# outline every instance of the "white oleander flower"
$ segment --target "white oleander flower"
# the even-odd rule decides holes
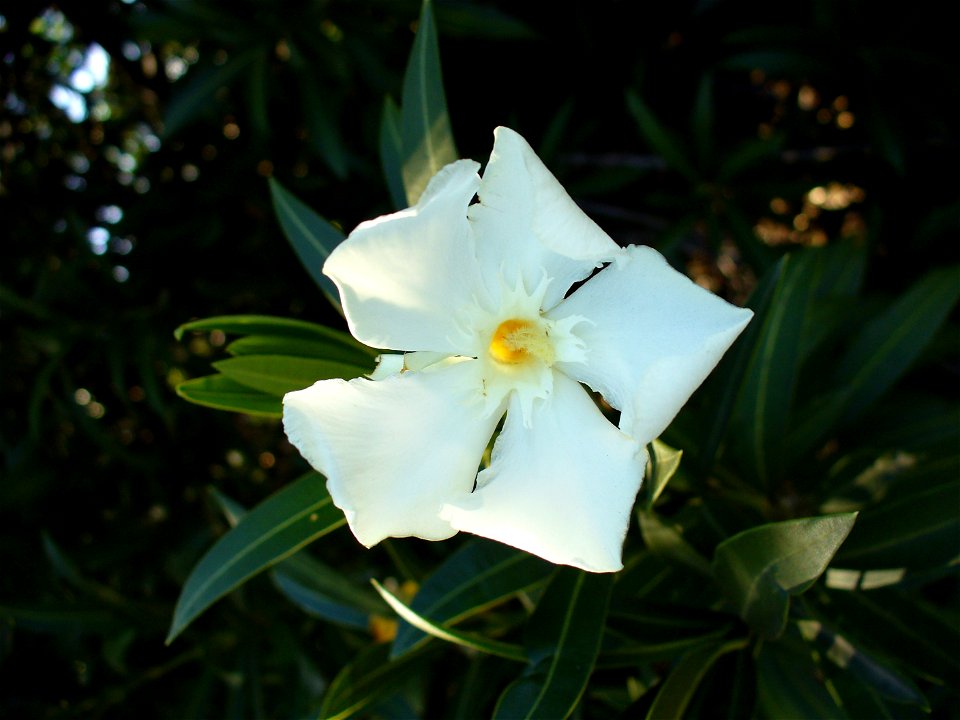
[[[362,223],[328,258],[323,271],[337,283],[351,333],[372,347],[411,352],[384,356],[371,379],[325,380],[284,397],[284,428],[290,440],[313,466],[326,475],[329,492],[360,542],[369,547],[388,537],[448,538],[461,530],[506,543],[551,561],[597,572],[620,570],[623,541],[647,460],[646,445],[664,430],[751,318],[752,312],[727,304],[671,268],[657,251],[641,246],[619,247],[576,206],[521,136],[503,127],[496,129],[494,149],[481,181],[478,162],[460,159],[436,174],[415,207]],[[606,419],[581,383],[600,393],[620,414],[619,429]],[[489,466],[478,474],[483,452],[505,413]],[[569,288],[608,264],[570,295]]]

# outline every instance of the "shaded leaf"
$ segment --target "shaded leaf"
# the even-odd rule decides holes
[[[326,490],[324,477],[312,471],[281,490],[250,511],[237,525],[218,540],[193,569],[180,594],[166,642],[170,643],[179,634],[199,615],[216,601],[257,574],[296,552],[306,545],[346,523],[343,514],[333,504]]]
[[[740,616],[755,629],[769,639],[778,637],[785,628],[790,595],[796,595],[807,589],[824,571],[856,520],[856,512],[773,523],[749,529],[725,541],[718,546],[713,560],[713,572],[720,586]]]
[[[775,643],[765,643],[756,661],[758,702],[764,716],[770,718],[807,718],[838,719],[847,717],[822,682],[822,671],[814,661],[810,650],[793,631]]]
[[[389,645],[377,644],[363,650],[337,674],[324,696],[319,715],[322,720],[342,720],[356,715],[373,704],[387,699],[404,688],[408,684],[422,679],[424,666],[431,656],[429,647],[408,653],[398,659],[389,658]]]
[[[817,251],[805,251],[786,258],[754,348],[734,412],[737,431],[737,441],[751,465],[751,469],[762,489],[771,487],[783,472],[783,442],[789,423],[801,363],[800,346],[807,317],[820,266]]]
[[[494,718],[566,718],[572,713],[585,689],[596,660],[614,577],[610,574],[593,574],[561,566],[546,589],[528,625],[526,643],[531,665],[522,676],[508,687],[501,696],[494,711]]]
[[[888,568],[924,568],[952,562],[960,553],[960,514],[956,511],[960,505],[960,484],[951,482],[863,510],[855,527],[837,556],[837,565],[861,569]]]
[[[410,605],[411,611],[437,624],[447,626],[479,613],[543,581],[552,571],[554,566],[539,558],[500,543],[473,539],[448,558],[422,585]],[[423,631],[408,624],[401,624],[393,644],[392,656],[402,655],[421,643],[426,637]]]
[[[669,166],[681,174],[691,182],[697,182],[698,174],[691,162],[684,147],[684,143],[667,128],[663,126],[640,96],[629,89],[626,94],[627,107],[633,116],[642,135],[651,148],[660,155]]]
[[[347,173],[347,155],[338,122],[338,110],[337,103],[333,102],[330,91],[319,84],[314,72],[298,72],[297,76],[300,83],[300,91],[304,117],[308,133],[308,140],[311,146],[338,178],[344,178]]]
[[[838,667],[844,670],[869,687],[872,693],[897,703],[915,705],[929,711],[929,703],[913,682],[890,668],[883,665],[875,658],[856,647],[845,637],[830,630],[817,621],[801,621],[798,625],[803,638],[821,648],[824,656]]]
[[[786,261],[785,257],[769,270],[763,277],[745,305],[754,311],[754,317],[733,347],[724,357],[708,381],[710,389],[715,388],[709,424],[697,451],[697,460],[702,474],[710,471],[718,450],[727,430],[742,383],[771,309],[771,303],[781,278]]]
[[[864,326],[854,338],[848,350],[839,361],[834,378],[836,386],[846,389],[848,399],[844,422],[849,423],[858,417],[878,398],[890,388],[917,358],[960,298],[960,267],[951,267],[933,271],[913,286],[882,313]]]
[[[177,340],[181,340],[185,332],[198,332],[219,330],[227,334],[279,336],[307,339],[323,342],[350,342],[357,348],[376,353],[353,340],[345,333],[317,324],[295,319],[263,315],[226,315],[201,319],[183,324],[175,330],[174,335]]]
[[[330,302],[342,315],[342,309],[339,302],[339,294],[333,282],[321,272],[327,258],[333,250],[344,238],[344,234],[311,209],[283,187],[274,178],[270,178],[269,183],[274,209],[284,233],[297,255],[301,263]]]
[[[367,630],[369,624],[369,615],[374,614],[387,614],[388,608],[374,594],[353,584],[349,579],[308,554],[304,549],[278,563],[270,572],[271,579],[279,591],[289,600],[310,615],[344,626]],[[247,514],[246,508],[214,488],[211,493],[225,515],[232,528]]]
[[[431,178],[443,167],[458,158],[448,113],[440,66],[440,58],[431,0],[424,0],[415,39],[404,78],[401,106],[401,125],[403,144],[403,179],[408,205],[414,206]]]
[[[219,89],[228,85],[262,54],[260,47],[251,47],[228,58],[226,62],[219,64],[204,61],[204,67],[194,68],[181,83],[176,86],[176,90],[166,106],[163,122],[163,134],[166,139],[175,135],[204,112],[215,105],[214,100]]]
[[[374,586],[381,596],[394,611],[404,620],[412,626],[425,633],[444,641],[460,645],[474,650],[524,663],[527,659],[523,648],[517,645],[494,640],[475,633],[459,631],[444,625],[437,624],[418,614],[412,610],[375,580],[372,580]]]
[[[727,641],[706,643],[690,651],[683,656],[664,681],[647,715],[649,720],[673,718],[678,720],[683,717],[683,713],[706,674],[720,657],[727,653],[742,649],[747,645],[747,639],[736,639]]]
[[[706,576],[711,576],[711,571],[709,562],[684,540],[680,531],[677,527],[664,521],[656,513],[640,509],[637,513],[644,542],[651,552],[663,558],[680,563]]]

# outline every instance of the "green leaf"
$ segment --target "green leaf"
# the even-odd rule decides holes
[[[415,39],[404,78],[401,106],[401,125],[403,144],[403,180],[408,206],[415,205],[429,181],[440,169],[458,158],[448,113],[441,72],[437,36],[431,0],[424,0]]]
[[[817,646],[824,656],[839,668],[849,673],[869,688],[872,693],[897,703],[915,705],[929,711],[929,705],[927,700],[912,681],[892,669],[881,664],[878,660],[854,645],[845,637],[823,626],[818,620],[799,621],[798,626],[803,638]]]
[[[585,690],[596,660],[614,578],[613,574],[593,574],[561,566],[545,591],[528,625],[526,645],[531,664],[523,675],[508,687],[501,696],[494,711],[494,718],[566,718],[572,713]]]
[[[871,404],[890,388],[919,356],[960,298],[960,268],[955,266],[933,271],[913,286],[882,313],[864,326],[854,338],[848,350],[839,361],[835,375],[835,384],[849,393],[844,423],[849,423],[861,416]]]
[[[220,88],[229,85],[259,57],[262,51],[260,47],[254,46],[233,55],[223,64],[210,63],[204,67],[194,68],[189,72],[185,80],[177,85],[171,98],[166,104],[163,123],[163,137],[169,138],[175,135],[209,108],[214,106],[213,100]]]
[[[288,557],[306,545],[346,523],[344,516],[333,504],[325,488],[325,479],[312,471],[273,495],[248,513],[237,525],[218,540],[196,565],[186,582],[177,603],[167,640],[168,644],[198,616],[216,601],[257,574]]]
[[[372,352],[352,340],[350,336],[343,334],[344,341],[320,341],[291,337],[264,335],[252,335],[235,340],[226,347],[226,351],[234,356],[275,355],[289,356],[331,361],[373,369],[374,365]]]
[[[423,632],[439,639],[489,654],[520,662],[526,662],[527,658],[523,648],[517,645],[490,639],[476,633],[458,631],[445,625],[438,624],[416,613],[376,581],[372,580],[373,585],[390,607],[404,620],[412,626]]]
[[[698,174],[690,161],[682,141],[667,128],[663,126],[643,100],[633,90],[627,90],[626,97],[628,108],[636,121],[640,132],[652,149],[660,155],[669,166],[680,173],[689,181],[693,183],[697,182]]]
[[[338,110],[331,101],[331,93],[320,85],[315,72],[296,72],[299,81],[304,121],[306,125],[308,140],[311,146],[338,178],[345,178],[348,161],[344,142],[337,121]]]
[[[754,313],[754,317],[733,347],[725,356],[707,382],[709,390],[713,392],[709,425],[695,456],[701,473],[706,474],[711,470],[718,450],[726,433],[744,378],[771,309],[771,303],[782,276],[785,259],[781,259],[762,278],[746,304]]]
[[[471,540],[452,555],[423,583],[410,605],[411,610],[421,617],[429,618],[435,624],[450,625],[480,613],[542,582],[553,571],[553,566],[544,560],[500,543],[483,540]],[[392,655],[396,657],[408,652],[426,639],[425,632],[408,624],[401,624],[393,644]]]
[[[743,649],[748,644],[746,638],[706,643],[690,651],[683,656],[664,681],[647,715],[649,720],[673,719],[680,720],[686,708],[704,677],[718,659],[727,653]]]
[[[659,440],[654,440],[648,447],[651,465],[651,470],[646,480],[644,495],[644,504],[647,510],[651,509],[667,484],[679,467],[683,453],[683,451],[674,449]]]
[[[836,565],[861,569],[890,568],[925,568],[948,563],[955,560],[960,552],[960,515],[957,511],[960,494],[960,483],[951,482],[863,510],[854,529],[836,557]]]
[[[854,643],[877,650],[885,649],[913,673],[936,679],[937,683],[953,687],[960,686],[960,654],[954,651],[960,644],[960,635],[955,616],[940,611],[897,588],[886,588],[863,592],[829,591],[834,619]]]
[[[800,367],[800,347],[807,315],[820,268],[817,251],[806,251],[790,256],[785,260],[746,373],[743,387],[734,412],[738,441],[760,486],[769,490],[782,475],[783,443],[789,423]]]
[[[360,349],[364,349],[374,355],[377,353],[351,339],[348,341],[345,333],[318,324],[287,318],[262,315],[228,315],[207,318],[186,323],[176,328],[174,335],[177,340],[181,340],[185,332],[201,332],[218,330],[228,334],[251,335],[264,335],[307,339],[322,342],[350,342]]]
[[[325,360],[277,355],[245,355],[213,362],[212,366],[226,377],[255,390],[280,397],[289,392],[305,388],[320,380],[336,378],[350,379],[364,375],[371,369],[356,365]]]
[[[359,653],[352,662],[345,666],[332,681],[324,697],[319,716],[323,720],[344,720],[357,714],[374,704],[389,698],[410,683],[421,680],[424,676],[424,666],[432,654],[428,647],[395,659],[389,658],[389,645],[378,644],[367,648]]]
[[[758,703],[762,712],[759,717],[776,718],[816,718],[824,720],[847,717],[824,685],[822,670],[814,661],[808,646],[792,631],[776,643],[764,643],[756,662]]]
[[[389,95],[385,100],[380,122],[379,141],[380,155],[382,168],[394,208],[398,210],[407,207],[407,196],[404,188],[403,167],[404,150],[403,144],[401,109]]]
[[[333,282],[322,273],[323,265],[330,254],[344,238],[344,234],[288,191],[276,179],[270,178],[269,183],[274,209],[284,233],[297,255],[301,263],[330,302],[342,314],[338,292]]]
[[[223,375],[211,375],[182,382],[176,386],[176,393],[184,399],[200,405],[217,409],[262,416],[278,418],[282,416],[282,405],[279,397],[254,390]]]
[[[709,562],[684,540],[678,527],[663,520],[655,512],[638,509],[638,518],[644,543],[651,552],[665,559],[682,564],[706,576],[712,576]]]
[[[389,610],[376,596],[353,584],[350,580],[309,555],[305,549],[277,563],[269,573],[276,588],[290,601],[308,614],[343,626],[366,630],[369,626],[369,615],[374,614],[385,615]],[[212,488],[211,494],[219,505],[231,526],[235,527],[247,513],[246,508],[217,490]]]
[[[729,614],[671,604],[636,601],[626,603],[622,601],[611,607],[606,633],[597,662],[597,667],[619,667],[644,665],[657,662],[672,661],[695,647],[723,638],[734,626],[735,619]]]
[[[797,595],[810,587],[824,571],[856,520],[856,512],[772,523],[749,529],[721,543],[717,548],[713,563],[713,571],[717,581],[741,618],[767,638],[778,638],[785,629],[790,595]]]

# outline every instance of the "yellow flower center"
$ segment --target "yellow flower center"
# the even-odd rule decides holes
[[[513,365],[521,364],[537,359],[549,366],[554,362],[555,354],[553,346],[544,327],[539,322],[522,319],[510,319],[501,323],[494,332],[489,345],[489,353],[497,362]]]

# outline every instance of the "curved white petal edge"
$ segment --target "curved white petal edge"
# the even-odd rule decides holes
[[[328,489],[359,541],[368,547],[387,537],[448,538],[460,530],[503,542],[555,562],[599,573],[620,570],[622,547],[647,460],[645,446],[666,428],[753,316],[695,285],[649,247],[620,248],[578,208],[522,137],[507,128],[498,128],[490,161],[480,179],[477,163],[461,159],[434,176],[416,207],[363,223],[329,256],[323,271],[337,283],[350,329],[358,341],[406,354],[384,355],[370,379],[326,380],[284,397],[284,428],[289,438],[311,465],[327,476]],[[622,413],[619,428],[607,420],[581,382]],[[489,467],[479,472],[483,453],[505,413]],[[568,297],[569,287],[608,264]]]

